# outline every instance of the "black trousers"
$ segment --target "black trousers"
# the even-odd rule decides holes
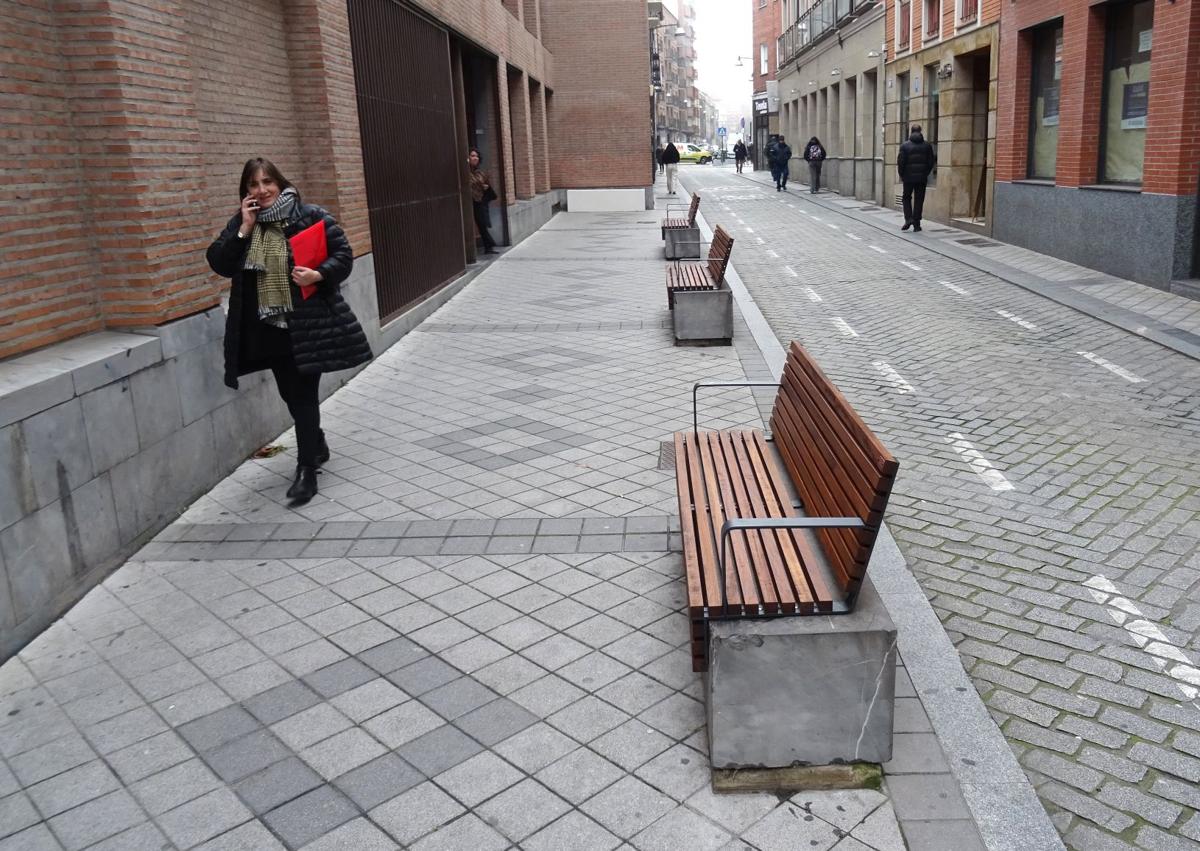
[[[316,466],[319,447],[322,435],[320,426],[319,393],[320,374],[303,374],[298,371],[291,358],[274,362],[271,369],[276,381],[278,391],[294,420],[297,439],[298,464],[308,466]]]
[[[490,215],[488,203],[481,201],[472,201],[473,205],[474,219],[485,249],[489,250],[495,247],[495,243],[490,233]]]
[[[920,225],[924,200],[926,191],[926,182],[903,182],[902,202],[905,221],[914,225]]]

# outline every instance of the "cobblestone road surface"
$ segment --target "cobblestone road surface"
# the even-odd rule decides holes
[[[703,192],[702,211],[710,225],[722,224],[736,236],[733,263],[781,341],[796,338],[812,351],[902,462],[888,518],[902,549],[959,651],[965,667],[1034,784],[1068,846],[1079,849],[1200,847],[1200,522],[1200,368],[1195,361],[913,244],[895,236],[813,200],[803,186],[784,194],[726,168],[685,169],[685,187]]]

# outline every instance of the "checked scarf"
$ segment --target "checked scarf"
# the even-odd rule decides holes
[[[259,212],[251,237],[244,264],[246,270],[257,272],[258,317],[263,321],[281,328],[287,328],[286,316],[293,308],[290,286],[287,240],[284,235],[284,226],[293,213],[299,201],[298,192],[290,187],[282,191],[271,206]]]

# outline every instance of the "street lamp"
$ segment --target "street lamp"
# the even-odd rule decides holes
[[[744,59],[748,60],[753,64],[753,57],[748,56],[744,56],[738,55],[736,59],[735,67],[744,67],[744,63],[741,61]]]

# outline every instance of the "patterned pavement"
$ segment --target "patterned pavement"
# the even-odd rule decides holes
[[[920,245],[923,236],[935,247],[976,237],[931,222],[918,237],[901,237],[897,213],[797,187],[783,195],[764,185],[760,174],[737,177],[730,168],[688,169],[685,186],[702,191],[706,221],[731,227],[738,241],[732,261],[780,340],[799,339],[815,354],[902,463],[888,518],[901,549],[960,653],[964,665],[1068,845],[1078,849],[1200,847],[1200,521],[1200,372],[1194,359],[1006,282],[995,274]],[[1195,302],[1106,278],[1087,290],[1113,307],[1144,312],[1147,324],[1176,317],[1181,339],[1195,327]],[[1102,275],[996,243],[970,249],[1017,273],[1055,283]]]

